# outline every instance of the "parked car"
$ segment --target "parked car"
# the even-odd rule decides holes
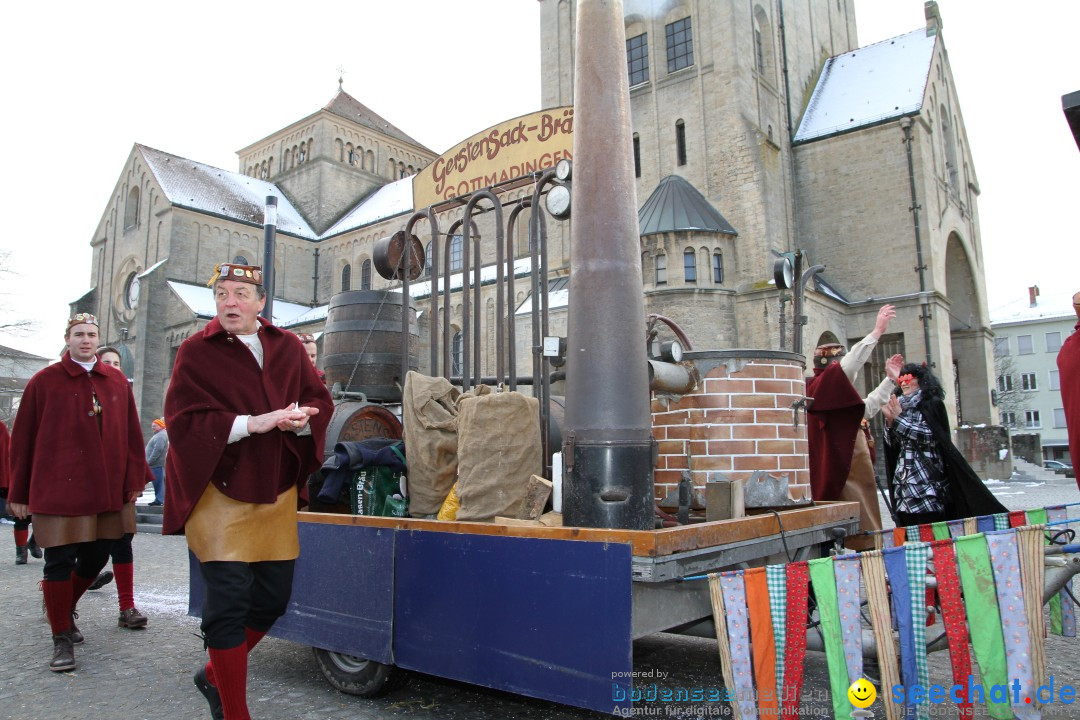
[[[1068,477],[1075,477],[1073,465],[1055,460],[1049,460],[1044,462],[1044,468],[1052,470],[1059,474],[1062,474]]]

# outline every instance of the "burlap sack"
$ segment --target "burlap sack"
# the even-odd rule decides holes
[[[459,400],[458,431],[458,468],[457,493],[460,503],[456,519],[462,521],[489,521],[496,515],[515,517],[524,497],[529,478],[542,472],[538,399],[515,392],[488,393],[472,397],[464,396]]]
[[[438,512],[455,481],[458,467],[457,406],[460,391],[443,378],[426,376],[411,371],[407,374],[403,394],[403,431],[408,461],[407,474],[411,516],[433,515]]]

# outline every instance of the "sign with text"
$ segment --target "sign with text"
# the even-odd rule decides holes
[[[414,207],[421,209],[494,185],[520,178],[554,166],[561,158],[572,159],[573,106],[545,110],[512,119],[476,134],[447,151],[414,176],[413,185]]]

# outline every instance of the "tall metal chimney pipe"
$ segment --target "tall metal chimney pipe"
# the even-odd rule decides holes
[[[567,348],[567,380],[564,445],[564,524],[569,526],[632,529],[654,528],[653,472],[655,452],[652,439],[637,205],[633,158],[622,0],[577,0],[574,120],[570,296]]]

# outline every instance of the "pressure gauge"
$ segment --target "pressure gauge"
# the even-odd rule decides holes
[[[675,340],[662,343],[660,347],[660,355],[665,361],[677,363],[682,361],[684,353],[684,349],[680,341]]]
[[[550,187],[546,196],[545,204],[548,211],[552,216],[560,220],[564,220],[570,216],[571,195],[570,188],[565,185],[554,185]]]
[[[572,162],[566,158],[559,160],[555,166],[555,177],[562,182],[566,182],[571,179],[572,169]]]
[[[773,271],[776,287],[780,289],[789,289],[793,287],[794,276],[792,263],[789,257],[781,257],[774,261]]]

